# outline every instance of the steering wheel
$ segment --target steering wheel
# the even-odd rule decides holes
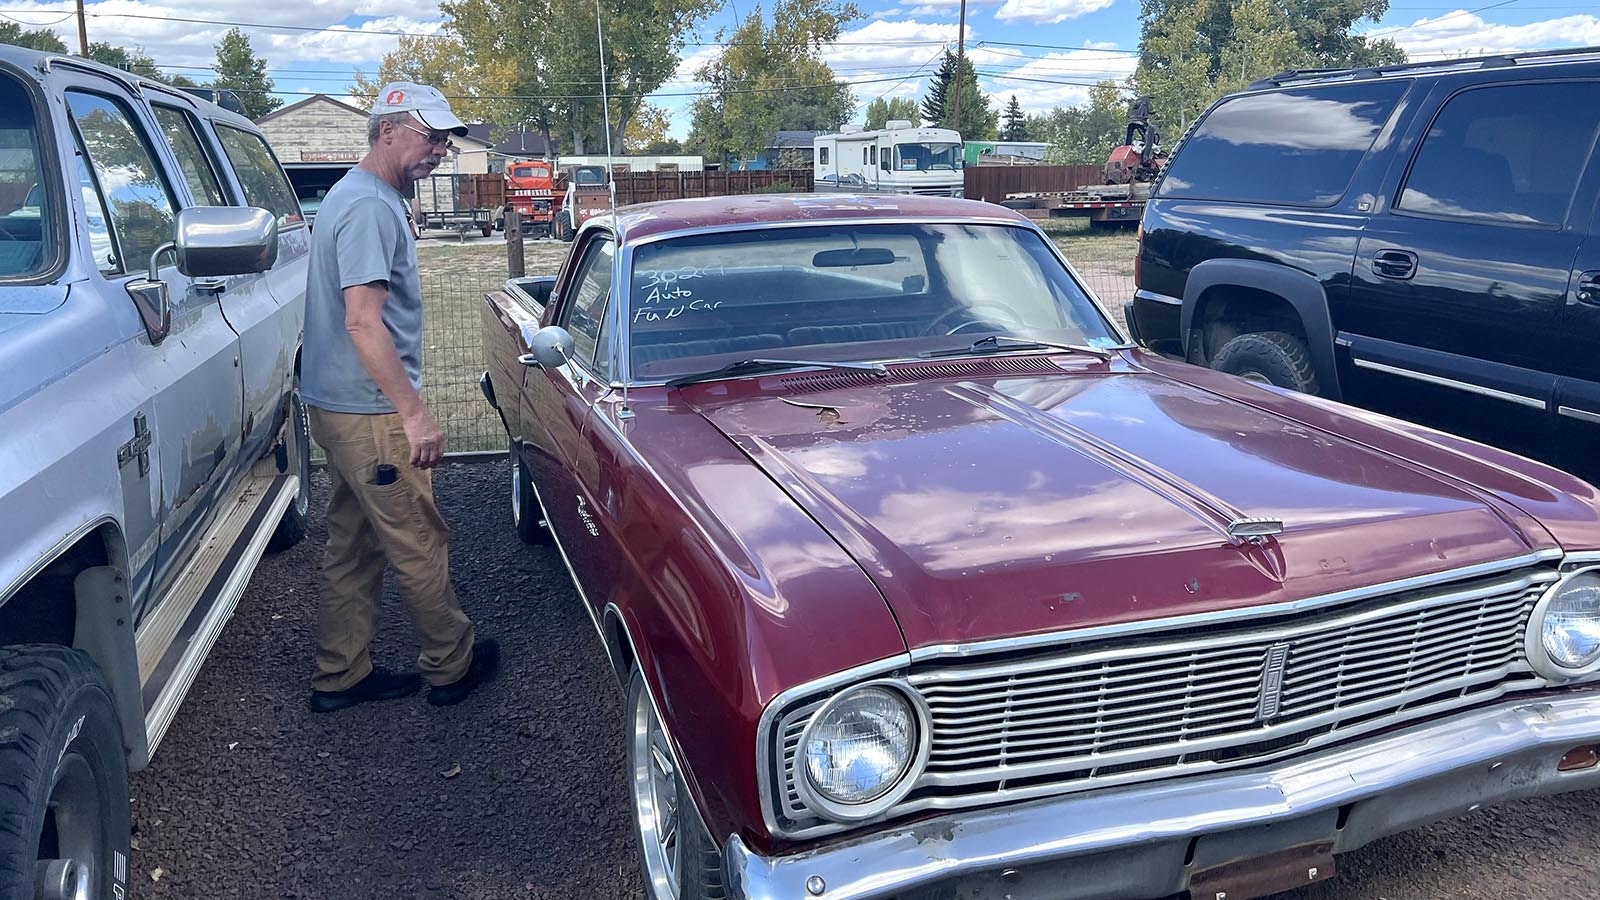
[[[1009,308],[991,304],[980,304],[969,307],[962,307],[943,314],[930,323],[924,334],[931,335],[941,332],[945,335],[954,335],[974,326],[984,326],[1001,325],[1019,329],[1023,324]],[[945,330],[945,326],[949,321],[964,318],[959,323]]]

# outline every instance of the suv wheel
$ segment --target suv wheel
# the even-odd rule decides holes
[[[680,774],[673,751],[655,711],[641,674],[636,668],[628,684],[627,770],[632,784],[633,808],[646,897],[650,900],[719,900],[726,897],[719,854],[703,824]]]
[[[25,645],[0,648],[0,798],[0,897],[57,900],[122,897],[127,891],[131,826],[126,763],[120,729],[109,692],[95,663],[82,651],[58,645]]]
[[[1261,332],[1240,335],[1225,343],[1212,361],[1212,368],[1250,380],[1309,394],[1319,394],[1319,388],[1306,345],[1300,338],[1281,332]]]

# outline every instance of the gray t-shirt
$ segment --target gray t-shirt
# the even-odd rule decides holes
[[[379,177],[359,167],[351,169],[322,199],[313,228],[306,299],[305,333],[302,368],[302,394],[306,404],[338,413],[391,413],[396,409],[367,374],[345,325],[344,288],[385,281],[389,292],[381,316],[414,388],[421,390],[422,300],[415,245],[402,195]]]

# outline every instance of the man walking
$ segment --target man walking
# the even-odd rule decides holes
[[[318,211],[310,254],[301,392],[309,408],[313,436],[326,452],[332,491],[326,518],[328,533],[310,708],[323,713],[367,701],[404,697],[419,689],[419,675],[375,668],[368,654],[387,563],[395,572],[398,590],[422,644],[417,667],[430,685],[427,701],[438,706],[457,703],[494,675],[500,653],[494,640],[475,640],[473,622],[462,612],[448,574],[448,530],[435,505],[430,470],[443,458],[445,435],[420,398],[423,300],[407,201],[417,181],[429,175],[452,148],[449,137],[468,132],[440,91],[400,81],[386,85],[377,94],[368,124],[369,150],[361,162],[328,191]]]

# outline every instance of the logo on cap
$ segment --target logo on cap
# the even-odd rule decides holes
[[[385,97],[385,104],[390,105],[396,105],[402,103],[405,98],[403,90],[392,90]]]

